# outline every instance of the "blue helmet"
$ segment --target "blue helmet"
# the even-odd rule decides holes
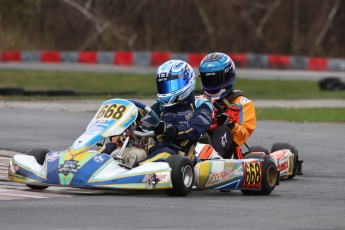
[[[235,67],[234,63],[231,58],[227,55],[223,53],[215,52],[217,53],[211,53],[204,57],[201,62],[199,68],[201,80],[202,88],[205,94],[215,100],[224,98],[232,91],[235,84]]]
[[[164,107],[172,106],[182,101],[190,95],[194,91],[196,82],[195,75],[193,68],[187,63],[183,61],[179,60],[170,60],[158,67],[156,78],[157,88],[157,95],[158,99]]]

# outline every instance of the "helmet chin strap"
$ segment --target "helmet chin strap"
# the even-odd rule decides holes
[[[227,107],[229,108],[233,107],[232,106],[229,101],[225,98],[222,99],[222,100]]]

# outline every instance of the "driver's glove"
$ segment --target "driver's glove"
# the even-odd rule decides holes
[[[217,122],[219,126],[224,125],[222,124],[227,124],[227,123],[229,120],[229,118],[227,114],[223,113],[216,115]]]
[[[162,135],[169,137],[174,139],[175,138],[177,137],[178,131],[176,127],[170,124],[166,124],[164,121],[160,121],[159,123],[155,125],[154,130],[154,131],[157,136]]]
[[[109,142],[105,144],[105,147],[101,153],[103,153],[109,155],[114,151],[117,149],[117,144],[113,142]]]

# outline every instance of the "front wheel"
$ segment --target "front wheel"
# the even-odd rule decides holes
[[[166,162],[167,162],[172,170],[171,173],[172,188],[170,189],[165,190],[166,194],[170,196],[186,196],[191,191],[193,183],[194,176],[194,172],[191,160],[186,157],[177,155],[173,155],[168,158]]]
[[[45,158],[47,154],[49,151],[48,149],[34,148],[35,149],[30,149],[27,153],[27,155],[34,156],[38,164],[43,165],[45,160]],[[32,189],[39,190],[43,190],[48,188],[50,186],[46,186],[34,185],[26,184],[26,186]]]
[[[261,154],[257,154],[253,153],[255,154],[249,154],[244,157],[244,159],[254,158],[257,159],[263,159],[262,166],[262,179],[261,186],[262,186],[261,190],[246,190],[244,189],[240,191],[245,195],[268,195],[273,191],[275,187],[278,183],[278,178],[279,178],[277,169],[273,159],[270,156]]]

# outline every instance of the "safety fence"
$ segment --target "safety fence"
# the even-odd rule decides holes
[[[198,66],[200,62],[207,53],[187,53],[165,52],[131,51],[3,51],[0,51],[0,62],[30,62],[53,63],[68,63],[101,64],[109,64],[123,66],[132,66],[151,67],[158,66],[166,61],[170,59],[177,59],[186,61],[194,67]],[[345,71],[345,58],[325,58],[317,57],[295,56],[271,54],[236,53],[228,53],[235,63],[236,67],[254,69],[280,69],[301,70],[324,71]]]

